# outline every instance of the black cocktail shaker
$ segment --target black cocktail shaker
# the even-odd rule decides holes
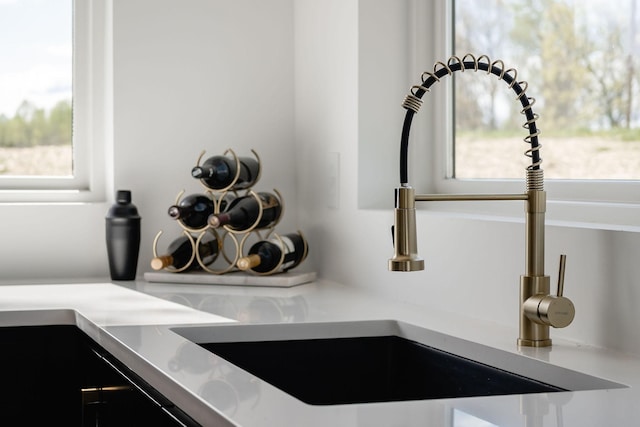
[[[135,280],[139,253],[141,230],[141,219],[138,213],[136,206],[131,203],[131,191],[127,190],[118,190],[116,196],[116,202],[109,210],[106,217],[106,241],[111,279],[114,280]]]

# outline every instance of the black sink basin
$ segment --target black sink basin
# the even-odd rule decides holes
[[[369,337],[250,342],[200,343],[201,346],[280,389],[309,404],[324,405],[426,399],[564,391],[565,390],[451,354],[396,336]]]
[[[493,348],[394,320],[285,324],[197,326],[171,328],[176,333],[276,388],[308,404],[327,405],[435,399],[619,388],[623,385],[557,366],[523,355]]]

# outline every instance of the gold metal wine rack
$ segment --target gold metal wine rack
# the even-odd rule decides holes
[[[260,178],[262,170],[262,165],[260,157],[255,151],[251,150],[258,163],[258,175],[249,187],[238,190],[234,189],[240,176],[240,159],[232,149],[227,149],[222,155],[231,157],[236,164],[237,173],[232,182],[226,188],[214,190],[210,188],[203,178],[199,180],[204,188],[204,195],[212,200],[214,207],[214,214],[220,213],[225,206],[225,202],[229,203],[235,198],[245,196],[255,197],[258,202],[259,210],[258,217],[250,227],[240,232],[226,225],[219,228],[214,228],[208,225],[198,229],[191,228],[179,219],[175,221],[181,228],[183,233],[191,244],[191,258],[185,265],[179,268],[172,266],[164,267],[162,270],[173,273],[180,273],[193,271],[204,272],[217,275],[238,271],[236,263],[253,243],[270,238],[278,239],[282,245],[282,238],[275,232],[275,228],[284,214],[285,208],[284,201],[281,194],[277,189],[272,189],[281,207],[280,214],[274,222],[263,228],[257,228],[263,216],[263,205],[260,198],[253,188]],[[208,242],[214,238],[217,245],[217,253],[212,260],[205,261],[199,250],[201,243]],[[163,231],[159,230],[153,241],[152,247],[154,260],[163,254],[158,251],[158,244]],[[178,194],[175,201],[175,206],[179,204],[186,190],[182,190]],[[281,269],[275,269],[267,273],[250,272],[256,275],[265,275],[278,273]],[[204,149],[197,158],[196,165],[198,167],[205,153]],[[284,262],[284,251],[280,263]],[[302,260],[306,257],[306,252]]]

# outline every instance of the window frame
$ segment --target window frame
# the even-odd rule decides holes
[[[547,201],[547,224],[613,230],[640,231],[640,181],[604,180],[545,180]],[[438,83],[422,98],[425,102],[422,121],[427,125],[421,131],[427,141],[434,141],[434,153],[429,162],[428,173],[418,176],[417,192],[454,193],[517,193],[525,191],[525,170],[522,171],[522,180],[510,179],[461,179],[451,178],[453,170],[454,119],[453,106],[453,79],[447,78]],[[421,208],[426,204],[428,210],[450,212],[470,216],[501,220],[523,221],[521,203],[472,202],[418,203]],[[426,53],[436,60],[445,60],[452,55],[454,39],[453,32],[454,11],[453,2],[446,0],[436,0],[430,26],[433,30],[433,44]],[[544,159],[544,151],[554,149],[545,145],[544,132],[540,135],[541,155]],[[522,144],[524,153],[526,146],[521,139],[515,139],[514,144]],[[522,76],[526,81],[526,70],[520,70]],[[537,89],[530,87],[529,92],[534,94]],[[524,128],[522,138],[527,134]],[[416,145],[416,141],[412,141],[410,145]],[[514,100],[514,109],[518,107]]]
[[[112,5],[111,0],[73,0],[73,155],[74,175],[70,177],[33,177],[21,176],[0,178],[0,203],[14,203],[29,202],[44,203],[105,201],[108,166],[113,164],[108,148],[112,141]]]

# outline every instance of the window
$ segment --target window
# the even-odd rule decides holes
[[[640,57],[640,41],[637,34],[636,0],[615,6],[603,0],[547,0],[540,2],[520,0],[456,0],[453,5],[445,1],[439,2],[434,19],[449,23],[449,27],[437,36],[436,57],[445,61],[453,52],[461,58],[468,52],[503,60],[507,68],[517,68],[519,80],[525,80],[530,84],[526,94],[537,99],[534,109],[539,115],[541,154],[549,202],[547,218],[553,222],[587,223],[599,227],[640,230]],[[514,93],[494,76],[479,76],[472,73],[457,73],[443,85],[426,96],[436,98],[430,109],[435,115],[432,124],[448,122],[447,126],[431,126],[433,140],[440,141],[433,180],[436,191],[444,193],[477,192],[498,193],[522,191],[526,165],[530,162],[523,154],[528,147],[522,140],[528,133],[522,126],[524,119]],[[438,103],[446,108],[433,108]],[[514,214],[519,217],[520,205]],[[487,212],[497,212],[487,207]]]
[[[504,60],[507,66],[521,67],[523,76],[531,85],[531,93],[537,100],[534,109],[541,117],[538,123],[543,132],[541,136],[550,149],[543,152],[545,176],[552,179],[640,180],[640,73],[636,69],[640,64],[640,45],[636,40],[635,2],[625,2],[613,8],[607,0],[550,0],[539,2],[520,0],[457,0],[455,4],[455,52],[459,55],[469,52],[480,52]],[[456,75],[455,107],[456,117],[454,153],[455,167],[452,176],[459,178],[520,178],[521,170],[516,159],[523,147],[513,143],[522,139],[522,116],[511,92],[506,85],[495,78],[479,78],[466,74]]]
[[[45,2],[34,0],[0,2],[0,68],[2,74],[0,82],[0,173],[4,176],[73,176],[72,147],[72,0],[53,0]]]
[[[0,0],[0,100],[0,201],[84,201],[102,199],[104,195],[105,155],[104,147],[108,139],[109,105],[108,93],[110,72],[109,45],[109,0]]]

